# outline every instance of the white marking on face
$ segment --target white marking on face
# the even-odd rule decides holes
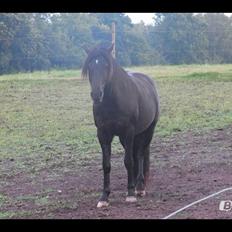
[[[99,61],[98,60],[97,58],[95,61],[97,65]]]

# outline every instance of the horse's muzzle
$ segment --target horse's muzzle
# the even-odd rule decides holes
[[[101,103],[103,101],[104,91],[98,91],[94,92],[91,92],[91,98],[93,99],[94,103]]]

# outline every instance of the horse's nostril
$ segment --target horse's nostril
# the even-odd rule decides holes
[[[104,95],[103,91],[99,91],[93,92],[93,90],[90,94],[92,99],[95,101],[93,102],[101,102],[103,98],[103,93]]]

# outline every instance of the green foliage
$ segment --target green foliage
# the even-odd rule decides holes
[[[160,23],[154,28],[151,34],[153,37],[151,40],[154,47],[160,52],[163,57],[165,57],[165,61],[170,64],[183,64],[200,63],[204,63],[206,59],[206,54],[204,51],[207,46],[207,40],[204,31],[206,29],[206,25],[200,21],[197,17],[190,13],[170,13],[168,14],[163,14],[163,20],[158,22]],[[161,17],[161,15],[158,16]]]
[[[228,17],[223,14],[213,13],[195,15],[191,13],[160,13],[154,14],[154,25],[144,25],[143,23],[133,24],[128,16],[123,13],[0,13],[0,74],[19,72],[32,72],[36,70],[65,69],[74,69],[81,68],[86,55],[82,48],[84,44],[90,47],[101,42],[111,43],[111,26],[114,21],[116,25],[116,57],[118,62],[124,66],[151,65],[158,64],[227,63],[232,63],[232,17]]]
[[[205,33],[207,37],[208,43],[208,48],[207,46],[208,54],[208,59],[210,63],[230,63],[232,60],[232,42],[231,44],[232,38],[232,29],[231,31],[232,23],[231,18],[228,17],[221,13],[211,13],[213,14],[208,14],[200,15],[199,18],[207,25],[207,29]]]

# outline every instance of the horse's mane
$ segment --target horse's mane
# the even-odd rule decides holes
[[[101,44],[99,44],[88,53],[88,56],[85,61],[82,70],[82,76],[85,77],[83,78],[88,77],[88,66],[89,64],[92,60],[93,59],[99,56],[103,56],[104,58],[109,64],[110,69],[112,69],[112,60],[113,60],[106,47]]]

